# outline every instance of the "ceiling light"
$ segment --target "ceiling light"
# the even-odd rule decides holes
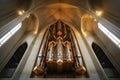
[[[103,11],[96,11],[96,14],[97,16],[101,16],[103,13]]]
[[[24,15],[22,14],[26,11],[22,10],[18,10],[18,15]]]

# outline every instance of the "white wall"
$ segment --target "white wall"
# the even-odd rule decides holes
[[[8,60],[13,54],[10,54],[11,50],[15,47],[16,43],[20,40],[25,31],[25,27],[22,26],[20,29],[21,30],[19,30],[6,42],[0,47],[0,66],[3,65],[2,63],[7,60],[6,59]],[[1,69],[1,68],[0,67],[0,69]]]
[[[95,42],[96,43],[102,48],[106,55],[113,64],[118,71],[120,72],[120,61],[119,63],[120,59],[120,49],[115,45],[117,44],[115,44],[102,32],[101,31],[99,28],[98,30],[97,21],[94,21],[94,19],[88,15],[86,15],[82,17],[81,22],[81,29],[83,34],[87,40],[87,42],[91,48],[92,46],[92,42]],[[107,21],[105,25],[108,25]],[[109,25],[108,27],[110,27]],[[105,21],[104,22],[105,24]]]
[[[95,27],[94,28],[94,32],[101,41],[105,47],[109,52],[110,53],[106,53],[106,54],[116,68],[116,69],[120,71],[120,48],[119,48],[105,35],[102,31],[101,33],[101,29],[100,31],[97,26]]]
[[[14,27],[14,25],[18,23],[18,22],[19,21],[22,21],[22,27],[6,42],[0,47],[0,71],[1,71],[3,67],[8,61],[12,56],[13,55],[15,51],[14,52],[10,52],[17,49],[15,49],[16,45],[17,43],[18,45],[18,43],[22,38],[24,34],[24,37],[27,33],[32,32],[34,33],[38,27],[39,25],[38,21],[39,23],[39,21],[35,15],[33,14],[32,13],[29,17],[23,16],[24,19],[23,22],[22,19],[18,17],[18,20],[17,22],[17,20],[12,21],[14,22],[9,23],[7,23],[11,25],[6,25],[7,28]],[[2,31],[6,31],[6,28],[2,30]]]

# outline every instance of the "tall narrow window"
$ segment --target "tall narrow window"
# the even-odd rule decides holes
[[[117,37],[106,28],[100,23],[98,23],[98,28],[111,40],[120,48],[120,39]]]
[[[113,65],[108,58],[104,52],[97,44],[93,42],[92,44],[92,48],[99,61],[105,72],[109,79],[110,78],[120,78],[120,75],[114,67]]]
[[[26,42],[24,43],[19,47],[18,48],[14,54],[8,62],[0,73],[0,78],[11,78],[14,73],[22,58],[27,48],[28,44]]]
[[[22,24],[23,23],[20,23],[17,25],[7,33],[1,38],[0,39],[0,47],[12,36],[21,28]]]

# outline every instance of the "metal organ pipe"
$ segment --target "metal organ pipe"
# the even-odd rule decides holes
[[[53,56],[52,57],[53,53],[53,44],[51,44],[51,47],[49,53],[50,51],[49,56],[49,60],[48,58],[49,62],[51,60]]]
[[[65,41],[65,43],[64,43],[66,47],[66,52],[67,60],[70,61],[72,60],[72,56],[71,47],[71,43],[69,41]]]
[[[48,50],[49,50],[47,55],[48,61],[51,61],[53,59],[54,51],[54,47],[56,43],[54,41],[50,41],[52,42],[49,42],[48,46]]]
[[[63,26],[64,30],[64,39],[66,37],[67,33],[66,27],[65,24],[63,24],[64,28]]]
[[[86,71],[86,69],[83,63],[82,57],[79,47],[78,49],[78,44],[76,39],[72,30],[71,31],[71,32],[73,39],[75,47],[76,55],[75,53],[75,57],[76,61],[75,59],[76,63],[76,72],[80,74],[84,74]]]
[[[42,45],[41,45],[37,60],[36,61],[35,67],[33,69],[33,77],[35,73],[35,76],[39,76],[40,74],[40,76],[44,74],[44,76],[50,75],[48,74],[61,73],[61,71],[63,75],[64,72],[71,72],[71,73],[75,72],[75,75],[77,75],[76,73],[83,75],[86,73],[86,69],[84,65],[81,53],[76,37],[74,33],[70,27],[59,20],[59,21],[52,25],[50,27],[46,32],[44,35],[44,37],[42,41]]]
[[[57,34],[56,28],[56,24],[54,24],[52,32],[53,32],[53,35],[52,35],[55,39],[56,37],[56,32]]]
[[[57,55],[58,61],[56,62],[62,62],[63,54],[63,49],[62,42],[62,38],[60,37],[58,37],[58,41],[57,48]]]
[[[33,73],[37,75],[42,74],[44,71],[44,64],[45,54],[42,53],[46,50],[44,48],[46,45],[47,40],[48,36],[48,31],[47,31],[43,39],[45,39],[41,42],[43,42],[40,49],[40,52],[39,52],[37,60],[36,65],[33,70]]]
[[[57,31],[61,31],[62,33],[62,24],[59,20],[58,22]]]
[[[62,42],[62,38],[59,36],[57,40],[58,40],[57,49],[57,70],[58,72],[62,72],[62,68],[63,60],[63,49]]]

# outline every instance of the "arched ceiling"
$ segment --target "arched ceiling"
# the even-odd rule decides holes
[[[69,5],[70,4],[61,3],[57,3],[55,4],[51,4],[47,6],[40,8],[39,8],[34,12],[38,15],[40,22],[40,29],[46,25],[50,23],[52,23],[60,19],[61,20],[74,26],[78,29],[79,29],[80,25],[81,16],[84,14],[84,11],[81,10],[75,6]]]
[[[42,1],[37,0],[33,0],[35,1],[33,3],[35,4],[39,2],[40,2],[40,5],[41,7],[42,5],[41,10],[43,6],[44,7],[48,6],[50,7],[47,9],[49,9],[48,14],[50,10],[51,13],[52,11],[52,14],[54,13],[54,15],[53,15],[50,16],[55,16],[51,19],[57,20],[55,19],[57,18],[53,18],[56,17],[56,15],[58,19],[58,17],[62,17],[60,18],[66,21],[67,19],[68,21],[69,22],[73,22],[70,24],[73,24],[75,26],[79,26],[79,23],[78,25],[80,18],[81,14],[85,13],[83,12],[88,10],[90,11],[94,13],[95,13],[96,10],[102,10],[103,12],[102,18],[105,18],[106,19],[118,27],[120,26],[120,23],[117,22],[120,22],[120,8],[118,7],[120,3],[120,1],[118,0],[46,0],[48,1],[44,0],[40,0]],[[56,4],[60,3],[68,5],[70,5],[66,7],[67,8],[61,7],[61,5],[55,5]],[[74,7],[74,9],[70,7],[71,6],[77,7],[76,8],[76,9]],[[74,17],[74,19],[69,19],[73,17]],[[54,5],[55,6],[49,6],[50,5]],[[79,8],[79,11],[76,10],[78,10]],[[47,20],[49,19],[44,19]],[[56,10],[55,8],[56,6]],[[58,6],[60,7],[57,7]],[[82,12],[84,13],[81,13]]]
[[[120,12],[120,7],[119,9],[120,0],[0,0],[0,12],[1,10],[0,17],[0,27],[4,25],[14,19],[20,15],[17,15],[16,10],[17,12],[17,9],[23,8],[26,12],[31,9],[31,11],[36,11],[40,18],[41,24],[43,21],[43,25],[47,19],[49,23],[50,16],[51,17],[53,17],[50,19],[55,20],[60,18],[66,20],[64,21],[68,20],[68,22],[74,22],[74,25],[78,25],[79,27],[78,22],[78,20],[81,20],[77,18],[79,18],[83,13],[80,13],[84,11],[82,10],[88,10],[93,11],[97,9],[101,9],[104,10],[103,18],[104,18],[116,25],[118,28],[120,25],[120,14],[119,16]],[[60,3],[66,4],[66,8],[60,6],[62,5],[56,5],[59,3]],[[69,18],[75,18],[75,20],[71,19]],[[34,6],[34,9],[37,8],[35,9],[37,10],[32,10],[33,8]],[[73,6],[75,7],[71,7],[71,5]],[[80,9],[80,11],[77,10]],[[49,10],[46,9],[48,8]],[[70,6],[67,6],[68,5]]]

